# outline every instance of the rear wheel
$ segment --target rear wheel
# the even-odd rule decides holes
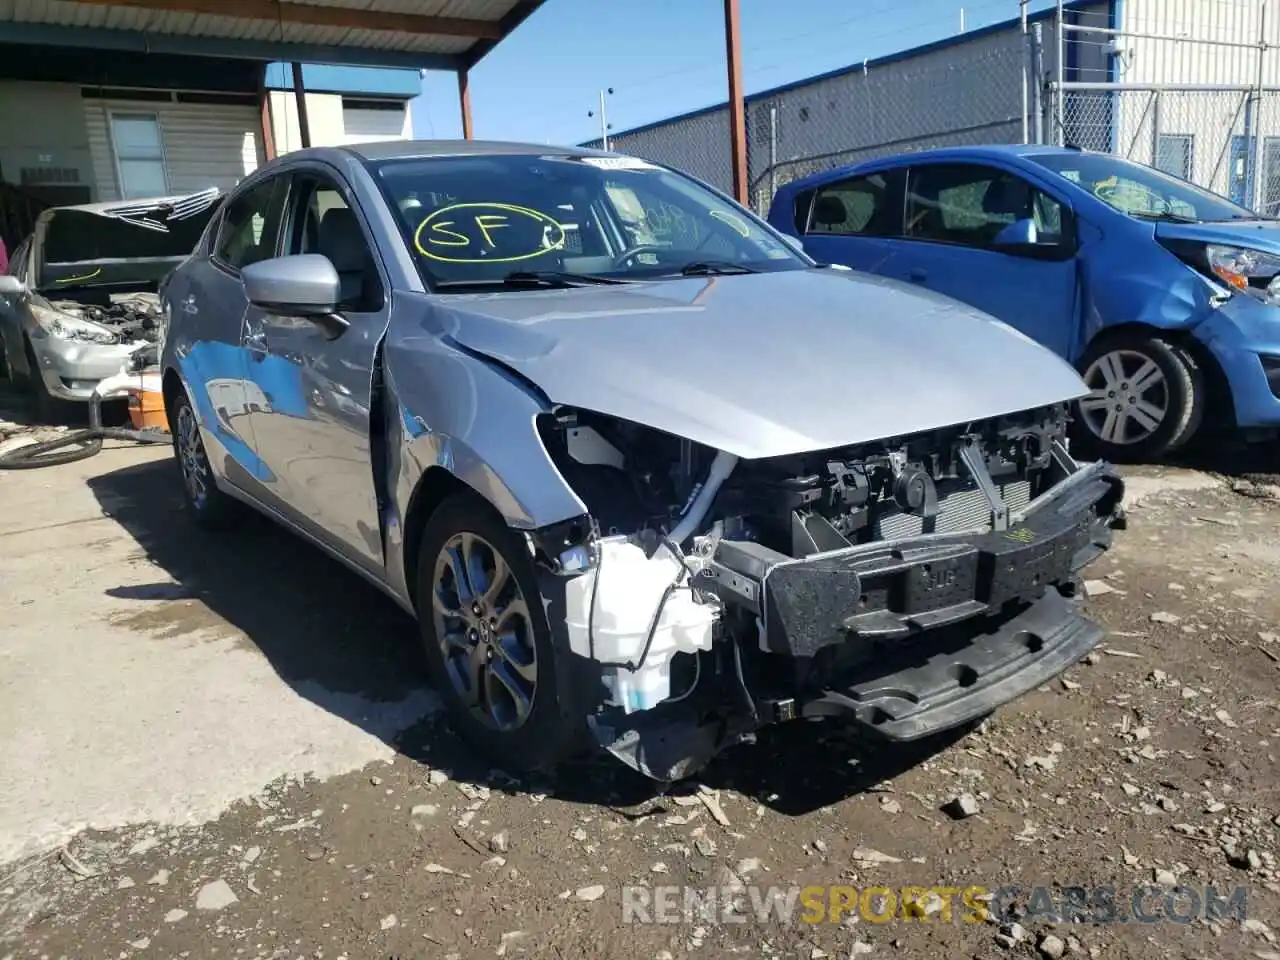
[[[1076,402],[1075,430],[1079,444],[1092,454],[1120,463],[1158,459],[1190,440],[1203,419],[1206,392],[1203,374],[1193,359],[1185,350],[1159,337],[1141,332],[1126,332],[1098,341],[1086,354],[1079,365],[1090,394]]]
[[[434,511],[423,532],[417,571],[416,607],[428,665],[462,739],[498,766],[516,770],[547,769],[573,753],[580,717],[575,719],[566,656],[557,647],[545,613],[535,569],[523,542],[488,505],[471,493],[451,496]]]
[[[234,520],[239,503],[216,487],[212,468],[200,433],[197,415],[185,393],[178,393],[169,412],[175,453],[183,480],[184,498],[188,511],[198,524],[207,529],[221,529]]]

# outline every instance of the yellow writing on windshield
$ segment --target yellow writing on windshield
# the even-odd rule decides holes
[[[537,258],[565,247],[565,227],[550,215],[528,207],[500,202],[470,202],[453,204],[435,210],[419,224],[414,235],[414,247],[420,255],[433,260],[452,263],[504,263]]]

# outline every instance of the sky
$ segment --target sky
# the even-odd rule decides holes
[[[576,145],[600,135],[599,90],[612,87],[606,106],[613,133],[726,100],[727,96],[722,0],[546,0],[545,4],[471,72],[470,85],[474,133],[479,138]],[[962,13],[966,30],[1019,17],[1019,0],[741,0],[744,81],[747,94],[959,34]],[[454,138],[461,135],[456,79],[452,73],[431,72],[423,80],[423,94],[410,103],[415,137]],[[1030,0],[1032,12],[1054,6],[1054,0]]]

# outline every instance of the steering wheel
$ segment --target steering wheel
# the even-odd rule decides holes
[[[637,256],[643,253],[653,253],[659,256],[669,248],[654,244],[640,244],[625,250],[613,259],[613,269],[621,269]]]

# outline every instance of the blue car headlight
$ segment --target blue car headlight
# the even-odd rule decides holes
[[[1280,306],[1280,256],[1256,249],[1173,238],[1158,238],[1158,242],[1186,264],[1227,292],[1245,294],[1271,306]]]
[[[1250,295],[1270,305],[1280,306],[1280,257],[1266,252],[1245,248],[1210,244],[1205,247],[1205,258],[1209,268],[1215,276],[1233,289]]]

